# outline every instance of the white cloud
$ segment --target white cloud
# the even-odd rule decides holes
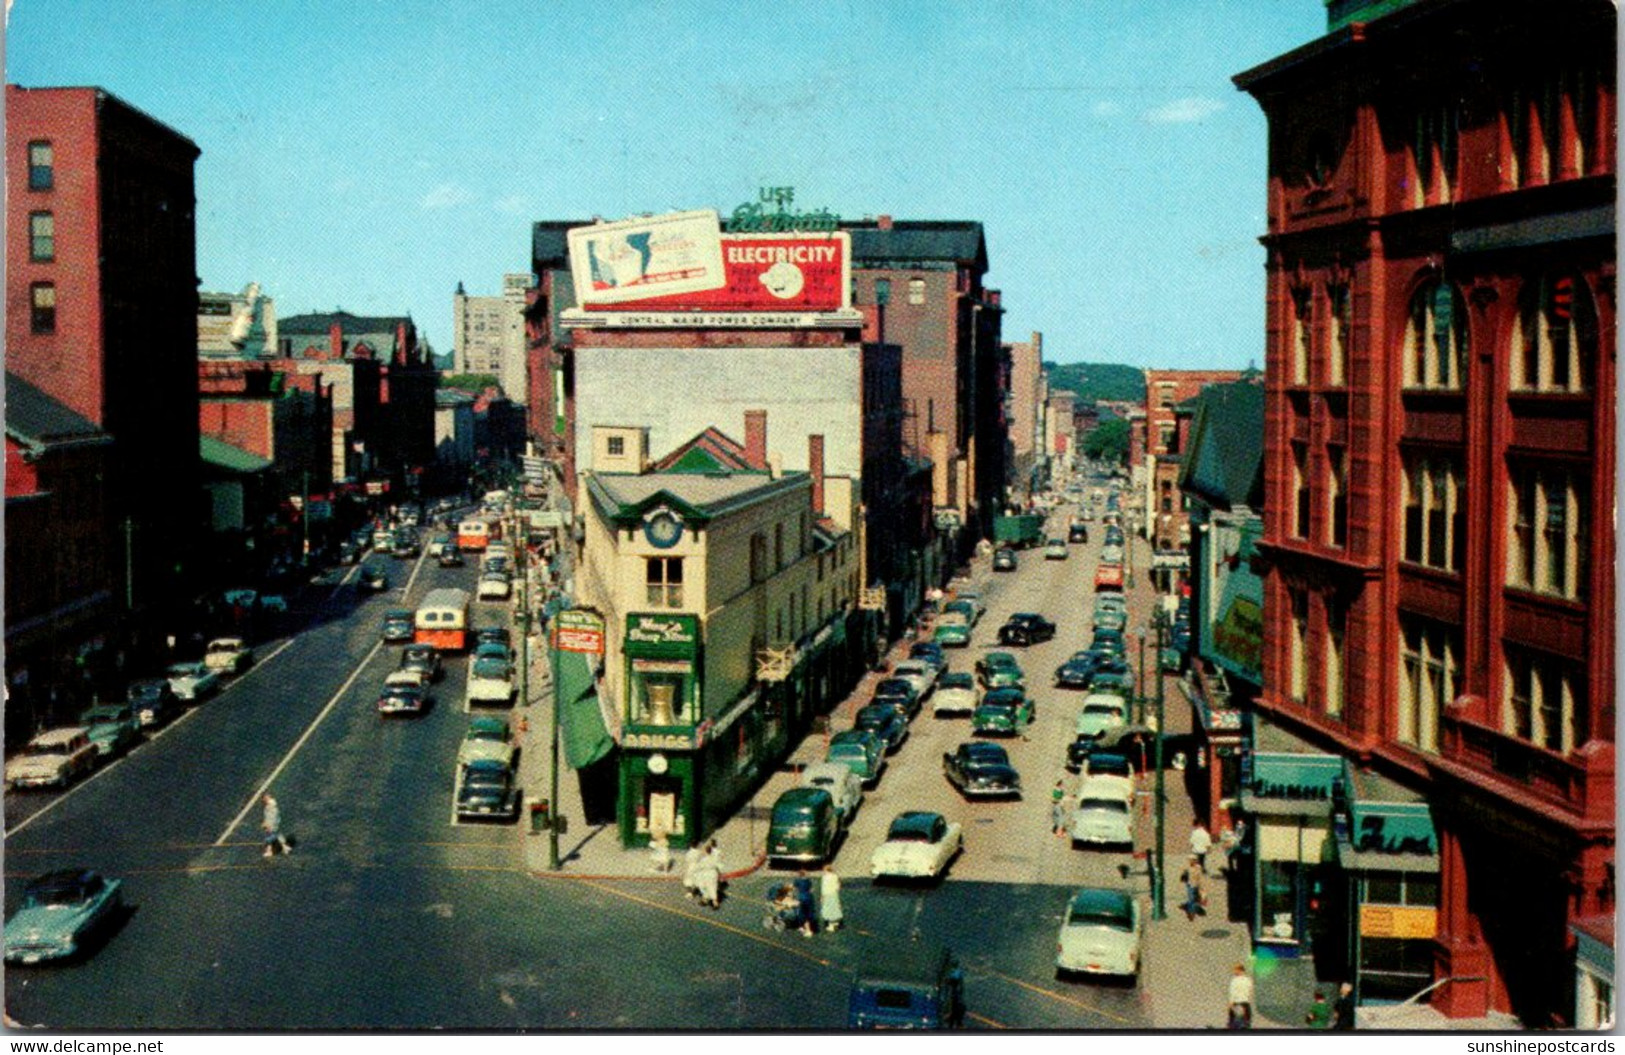
[[[508,215],[524,215],[532,211],[529,199],[523,195],[514,194],[496,200],[491,204],[497,212]]]
[[[1185,97],[1147,111],[1142,116],[1145,121],[1153,123],[1189,123],[1198,122],[1223,109],[1225,104],[1217,100],[1200,97]]]
[[[420,208],[427,210],[446,209],[468,204],[474,200],[474,195],[469,189],[457,183],[449,182],[436,186],[424,196],[420,203]]]
[[[1092,113],[1098,117],[1108,117],[1115,116],[1121,113],[1123,108],[1119,103],[1111,101],[1100,101],[1092,105]]]

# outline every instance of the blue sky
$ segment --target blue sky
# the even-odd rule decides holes
[[[1322,0],[1096,0],[1002,4],[958,2],[638,3],[271,0],[14,0],[6,42],[7,80],[29,86],[98,84],[186,134],[203,149],[197,167],[199,273],[206,289],[236,289],[258,280],[283,315],[339,307],[361,314],[409,312],[440,351],[450,350],[451,293],[460,279],[472,293],[496,294],[503,272],[526,270],[531,220],[714,207],[726,213],[766,185],[796,187],[796,205],[851,216],[982,220],[987,230],[991,285],[1004,291],[1006,340],[1044,332],[1047,358],[1190,367],[1262,365],[1266,121],[1228,78],[1325,32]]]

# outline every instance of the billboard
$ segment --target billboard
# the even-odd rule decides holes
[[[1256,541],[1262,534],[1262,522],[1254,520],[1242,525],[1236,539],[1234,553],[1225,563],[1218,608],[1204,653],[1220,668],[1256,684],[1262,684],[1263,620],[1264,583],[1250,567]],[[1221,532],[1214,530],[1209,532],[1216,545]]]
[[[774,312],[779,313],[836,311],[850,307],[850,236],[845,231],[807,234],[723,234],[720,241],[725,280],[715,288],[687,290],[629,300],[618,297],[613,308],[622,311]],[[600,297],[586,307],[610,303]]]
[[[690,293],[717,288],[725,284],[718,215],[714,210],[700,210],[573,228],[567,234],[573,284],[582,305],[615,304],[667,294]]]

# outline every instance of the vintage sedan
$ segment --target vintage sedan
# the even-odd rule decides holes
[[[180,703],[167,679],[153,678],[134,681],[128,686],[126,698],[141,727],[154,728],[165,724],[180,714]]]
[[[1138,978],[1143,940],[1143,925],[1139,906],[1133,895],[1124,890],[1105,888],[1084,888],[1070,900],[1060,929],[1056,963],[1058,978],[1081,973]]]
[[[50,730],[40,733],[31,740],[21,753],[6,761],[4,767],[4,782],[8,789],[50,786],[64,788],[76,778],[92,769],[98,758],[97,748],[90,741],[87,728],[76,726]]]
[[[66,869],[45,874],[28,883],[23,892],[19,908],[4,925],[4,958],[7,963],[27,965],[73,957],[86,949],[93,938],[115,924],[122,910],[121,881],[108,879],[89,869]]]
[[[1014,613],[998,631],[998,640],[1002,645],[1023,646],[1052,639],[1056,631],[1055,623],[1036,613]]]
[[[978,679],[984,688],[988,689],[1009,687],[1014,688],[1024,688],[1024,675],[1014,656],[1007,652],[994,651],[986,654],[976,662],[975,668]]]
[[[363,591],[376,593],[383,592],[389,589],[389,582],[387,576],[382,569],[368,564],[362,568],[358,578],[358,586]],[[381,549],[379,552],[388,552]]]
[[[799,787],[820,789],[829,793],[832,799],[842,827],[848,826],[863,800],[862,781],[850,767],[838,762],[823,762],[809,765],[801,772]]]
[[[391,609],[383,616],[381,635],[383,642],[392,644],[410,642],[414,639],[414,612],[406,609]]]
[[[933,683],[940,679],[943,674],[947,672],[948,663],[940,645],[934,642],[916,642],[910,646],[910,661],[921,662],[932,668]]]
[[[984,742],[967,742],[959,745],[955,752],[943,754],[944,776],[967,798],[1020,796],[1021,788],[1020,776],[1009,760],[1008,754],[1002,746]]]
[[[483,715],[472,718],[459,748],[458,763],[462,767],[478,759],[495,760],[511,768],[516,758],[518,749],[508,722],[500,717]]]
[[[441,549],[436,558],[440,567],[444,568],[461,567],[465,566],[465,560],[456,545],[447,545]]]
[[[999,572],[1016,571],[1018,564],[1018,560],[1014,550],[1007,548],[1001,548],[994,553],[992,564],[992,571]]]
[[[1049,538],[1043,555],[1046,560],[1066,560],[1068,556],[1067,539],[1057,538]]]
[[[396,684],[386,684],[381,692],[377,702],[378,713],[382,716],[409,715],[418,715],[427,710],[431,699],[428,692],[422,685]]]
[[[860,709],[854,719],[854,728],[872,733],[884,743],[887,754],[894,753],[909,736],[909,726],[906,717],[894,706],[888,703],[872,703]]]
[[[438,650],[431,644],[410,644],[403,649],[399,665],[400,670],[414,670],[422,673],[426,681],[435,681],[441,677],[443,670]]]
[[[954,600],[948,604],[947,608],[951,610],[957,605],[963,605],[968,606],[968,614],[971,622],[975,625],[986,612],[986,605],[979,589],[968,587],[961,587],[956,591]]]
[[[1075,725],[1076,736],[1097,738],[1110,730],[1127,723],[1127,706],[1124,697],[1115,694],[1092,693],[1085,698]]]
[[[995,689],[986,693],[972,716],[972,730],[975,735],[1014,736],[1021,734],[1034,719],[1033,703],[1019,689]]]
[[[253,654],[241,637],[224,637],[210,641],[205,650],[204,663],[210,669],[232,674],[242,673],[253,661]]]
[[[870,702],[873,704],[886,703],[898,708],[907,720],[917,715],[921,705],[921,695],[915,688],[915,679],[896,677],[889,677],[881,680],[876,686]]]
[[[476,593],[479,600],[500,600],[507,599],[511,592],[511,583],[509,578],[506,574],[498,573],[484,573],[479,580]]]
[[[866,730],[854,729],[838,733],[831,737],[825,756],[826,761],[840,763],[847,766],[868,787],[876,784],[887,763],[885,756],[886,746],[882,740],[873,733]]]
[[[1131,847],[1133,842],[1132,784],[1116,776],[1098,776],[1085,779],[1079,788],[1077,805],[1070,818],[1069,831],[1074,848],[1089,845]]]
[[[961,672],[949,672],[943,676],[933,697],[933,716],[940,717],[972,714],[980,700],[980,694],[973,675]]]
[[[88,729],[88,736],[101,758],[109,758],[119,755],[140,741],[140,722],[128,705],[110,704],[95,706],[87,709],[80,714],[79,723]]]
[[[516,785],[513,770],[508,766],[494,759],[478,759],[460,767],[456,799],[456,816],[462,820],[485,819],[515,819],[519,811],[520,790]]]
[[[872,852],[870,863],[870,876],[911,879],[940,877],[963,847],[962,830],[960,823],[947,821],[941,814],[923,811],[908,811],[898,815],[891,824],[885,841]]]
[[[182,662],[171,665],[166,672],[172,692],[182,702],[197,702],[218,692],[222,685],[222,674],[201,662]]]
[[[906,681],[914,690],[916,698],[922,701],[934,690],[941,668],[928,660],[912,659],[896,664],[891,673],[891,678]]]
[[[933,631],[933,641],[941,647],[967,647],[971,640],[971,626],[962,613],[946,612],[938,619]]]
[[[465,699],[465,710],[471,710],[477,706],[511,706],[517,691],[514,666],[506,659],[493,655],[476,655],[470,666],[466,684]]]
[[[1055,672],[1055,685],[1060,688],[1075,689],[1086,689],[1091,685],[1102,658],[1101,654],[1085,650],[1073,653],[1068,660],[1058,667]]]

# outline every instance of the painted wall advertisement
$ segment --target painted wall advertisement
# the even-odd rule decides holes
[[[725,234],[720,237],[724,281],[714,288],[677,290],[658,296],[646,296],[634,301],[618,297],[612,302],[596,295],[585,307],[591,309],[722,312],[813,312],[842,310],[850,306],[850,237],[845,231],[807,234]]]
[[[1211,630],[1211,659],[1222,668],[1257,684],[1262,682],[1263,582],[1251,569],[1250,560],[1254,553],[1254,544],[1262,530],[1261,524],[1249,523],[1239,531],[1238,547],[1233,556],[1225,561],[1226,569],[1222,572],[1223,584],[1215,622]]]
[[[574,228],[567,233],[573,282],[580,301],[589,306],[643,300],[653,296],[714,290],[725,284],[718,214],[713,210],[697,210]]]

